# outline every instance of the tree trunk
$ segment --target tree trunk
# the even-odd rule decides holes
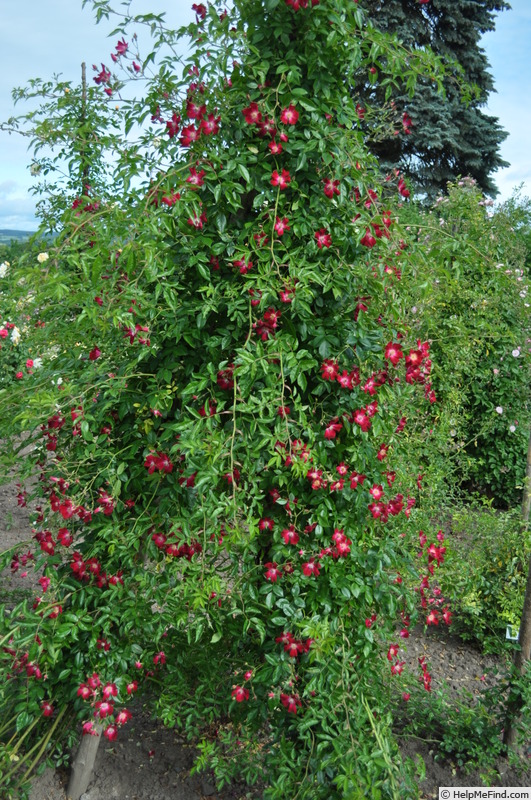
[[[68,800],[78,800],[86,790],[90,782],[97,753],[101,738],[102,726],[96,723],[94,725],[95,735],[83,735],[81,741],[80,745],[72,764],[71,773],[66,795]]]
[[[519,648],[515,652],[513,666],[515,676],[519,677],[523,674],[531,655],[531,555],[528,566],[526,589],[518,639]],[[521,698],[508,703],[507,707],[503,742],[507,749],[514,746],[516,741],[516,731],[515,724],[521,708]],[[527,458],[526,476],[521,511],[524,533],[528,525],[531,505],[531,432],[530,434]],[[512,685],[509,689],[511,692]]]

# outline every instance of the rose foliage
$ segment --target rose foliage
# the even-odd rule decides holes
[[[439,79],[439,66],[424,52],[408,54],[372,26],[351,0],[237,0],[229,14],[217,3],[195,5],[196,21],[178,33],[166,30],[158,16],[118,17],[118,42],[112,59],[123,80],[102,64],[88,93],[64,84],[46,88],[45,119],[34,127],[35,145],[57,144],[59,161],[42,157],[37,166],[47,177],[41,209],[44,232],[56,234],[48,258],[24,258],[12,290],[24,298],[39,366],[2,394],[2,435],[16,434],[3,456],[27,481],[18,498],[36,509],[29,543],[3,559],[15,571],[35,568],[39,587],[35,599],[3,609],[0,702],[21,736],[66,721],[89,736],[98,721],[111,741],[131,716],[126,702],[139,690],[164,722],[204,737],[199,767],[215,763],[220,782],[234,774],[265,779],[268,798],[408,797],[408,771],[398,765],[388,709],[389,686],[402,672],[396,625],[406,637],[418,596],[401,577],[419,572],[414,510],[422,486],[413,443],[434,400],[429,345],[411,333],[401,289],[414,275],[398,205],[408,194],[399,175],[382,184],[362,138],[350,77],[377,64],[381,75]],[[444,550],[442,539],[421,534],[423,605]],[[153,28],[153,51],[143,59],[129,35],[129,22]],[[5,749],[4,787],[17,768]],[[183,37],[190,39],[189,56],[179,59],[175,48]],[[449,619],[449,610],[427,611],[433,623]],[[418,679],[430,690],[429,668],[423,662]],[[112,13],[106,2],[93,2],[99,18]],[[66,180],[55,172],[70,152]]]

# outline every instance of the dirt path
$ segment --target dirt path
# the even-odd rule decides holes
[[[193,750],[173,732],[151,722],[149,715],[136,712],[132,722],[120,734],[120,738],[111,744],[102,739],[99,749],[92,782],[82,796],[82,800],[195,800],[232,800],[233,795],[217,793],[214,786],[206,779],[196,776],[190,777],[189,772],[193,762]],[[68,777],[52,770],[48,770],[34,781],[29,800],[65,800],[65,781]]]

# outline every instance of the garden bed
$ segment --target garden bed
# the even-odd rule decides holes
[[[240,785],[216,791],[212,780],[188,774],[193,762],[193,749],[175,732],[153,721],[148,713],[139,708],[133,719],[114,742],[103,741],[99,749],[94,776],[82,800],[151,800],[156,797],[160,800],[239,800],[243,798],[258,798],[261,794]],[[503,658],[495,655],[483,655],[477,648],[443,629],[417,627],[401,647],[401,655],[406,662],[410,684],[419,675],[418,658],[425,657],[432,675],[432,695],[444,690],[445,703],[457,702],[467,696],[470,702],[485,687],[496,684],[496,670],[503,668]],[[403,758],[423,759],[427,776],[419,783],[422,798],[437,797],[439,786],[531,786],[531,765],[522,771],[501,760],[491,769],[463,769],[454,761],[438,756],[436,743],[415,737],[399,736]],[[0,540],[3,550],[29,538],[29,509],[18,507],[15,485],[0,487]],[[65,800],[65,788],[69,775],[63,770],[48,769],[34,779],[30,800]],[[30,572],[23,578],[20,571],[14,575],[6,571],[1,578],[2,601],[10,594],[18,599],[22,591],[30,590],[36,579]],[[404,718],[408,717],[408,709],[404,700]],[[397,687],[402,678],[396,677]]]

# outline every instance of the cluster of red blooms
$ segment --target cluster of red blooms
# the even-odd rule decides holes
[[[403,178],[401,176],[398,181],[398,191],[400,195],[406,199],[410,197],[410,192]]]
[[[63,613],[63,606],[59,603],[53,603],[50,607],[50,609],[47,615],[49,619],[57,619],[58,615]],[[33,603],[32,607],[35,612],[42,602],[42,597],[36,597]],[[41,581],[48,581],[49,583],[49,578],[45,578],[44,576],[38,580],[42,585]],[[41,611],[39,616],[44,617],[44,611]],[[42,590],[46,592],[46,589]]]
[[[217,374],[217,384],[220,389],[225,390],[232,390],[234,386],[233,374],[234,370],[234,364],[230,364],[224,369],[220,370]]]
[[[65,520],[69,519],[76,515],[80,521],[87,523],[92,520],[92,512],[80,505],[75,505],[71,499],[67,498],[61,499],[52,489],[50,496],[50,504],[52,512],[59,512]],[[64,492],[66,489],[60,489]]]
[[[13,658],[11,670],[7,675],[7,679],[13,678],[22,673],[25,672],[27,677],[30,678],[34,677],[38,680],[42,679],[42,672],[37,663],[33,661],[29,662],[29,653],[24,653],[20,658],[17,654],[16,650],[8,646],[3,646],[2,651]],[[37,635],[36,640],[39,645],[42,643]]]
[[[407,354],[404,353],[400,342],[389,342],[384,349],[384,358],[394,366],[398,366],[401,359],[405,360],[405,380],[407,384],[419,383],[425,385],[425,395],[431,403],[435,402],[435,395],[428,380],[431,370],[432,363],[429,357],[429,343],[418,340],[416,348],[411,348]],[[340,373],[340,367],[338,362],[332,359],[325,359],[320,368],[323,380],[331,382],[337,381],[343,388],[351,390],[360,384],[360,376],[357,367],[349,372],[345,369]],[[397,378],[393,378],[385,368],[367,378],[362,388],[364,392],[374,396],[379,388],[388,382],[395,382]],[[370,429],[370,423],[361,416],[358,410],[351,419],[364,430]],[[340,428],[333,428],[327,436],[325,432],[325,438],[335,438],[335,433],[339,432]]]
[[[278,566],[277,562],[268,562],[264,565],[266,569],[265,578],[273,583],[275,583],[282,575],[282,570]]]
[[[407,135],[411,133],[412,121],[411,117],[406,113],[408,112],[404,112],[402,118],[402,120],[403,132]]]
[[[308,445],[297,439],[298,440],[292,440],[289,444],[290,451],[288,454],[286,444],[278,440],[275,445],[275,449],[283,454],[283,463],[288,467],[294,463],[294,458],[297,458],[304,463],[306,463],[311,460]],[[289,406],[280,406],[277,411],[277,414],[282,417],[290,416],[291,411]]]
[[[197,540],[193,540],[189,543],[182,543],[177,540],[177,533],[172,533],[168,535],[160,532],[153,532],[151,538],[157,548],[164,551],[167,556],[178,558],[186,558],[189,562],[194,554],[198,554],[202,552],[202,546]]]
[[[311,487],[313,490],[326,489],[328,485],[331,492],[338,491],[342,491],[344,488],[349,469],[343,461],[336,467],[336,471],[340,474],[340,478],[329,483],[323,476],[323,471],[315,467],[311,468],[307,473],[306,477],[311,481]],[[362,485],[367,476],[361,475],[354,470],[350,476],[350,488],[355,489],[358,485]]]
[[[156,471],[164,474],[168,474],[172,472],[174,468],[174,463],[170,460],[168,455],[158,450],[156,453],[150,453],[145,460],[144,465],[148,470],[148,474],[152,474]],[[180,476],[177,482],[182,486],[189,488],[195,486],[196,471],[188,476],[184,475],[184,468],[179,468],[178,472]],[[182,464],[185,460],[185,456],[179,452],[175,456],[177,464]],[[156,417],[161,414],[156,410],[151,411]]]
[[[418,661],[422,671],[422,676],[420,679],[426,691],[431,691],[431,683],[432,677],[428,669],[425,656],[418,657]]]
[[[43,431],[43,435],[47,438],[46,449],[51,452],[55,451],[57,446],[57,432],[65,425],[65,418],[60,414],[58,413],[49,418],[46,425],[41,426],[41,430]]]
[[[260,338],[265,342],[269,337],[273,336],[278,326],[278,320],[281,315],[281,312],[271,307],[264,313],[263,318],[262,318],[253,323],[253,329]]]
[[[84,195],[81,197],[76,197],[72,203],[71,208],[76,211],[76,216],[80,216],[82,212],[93,213],[97,212],[100,207],[99,201],[93,200],[85,201],[89,198],[92,188],[90,185],[86,184],[84,187]]]
[[[273,171],[271,176],[270,183],[273,186],[278,186],[280,190],[285,190],[291,181],[291,176],[288,170],[282,168],[282,172],[280,173],[276,170]]]
[[[27,359],[25,365],[26,371],[29,375],[33,374],[33,370],[34,362],[32,359]],[[24,371],[20,370],[16,372],[15,377],[18,381],[24,377]],[[2,334],[2,332],[6,329],[0,329],[0,337]],[[2,347],[0,344],[0,349]]]
[[[274,155],[278,155],[283,151],[282,143],[288,142],[288,135],[285,130],[279,131],[274,117],[264,116],[257,103],[253,101],[249,105],[242,110],[246,123],[256,129],[257,133],[260,137],[272,137],[268,145],[270,152]],[[295,125],[299,117],[299,113],[295,107],[291,104],[281,111],[280,118],[283,125]],[[280,183],[272,183],[272,185],[278,185],[283,189],[286,185],[280,186]],[[277,141],[277,134],[279,141]]]
[[[288,632],[283,632],[280,636],[276,637],[275,642],[283,645],[285,651],[290,658],[295,658],[304,653],[308,653],[311,646],[314,640],[309,638],[305,641],[295,639],[292,633]]]
[[[320,561],[327,557],[338,559],[346,556],[350,553],[352,542],[344,533],[343,529],[336,528],[332,536],[332,545],[322,548],[316,556],[312,556],[301,564],[302,573],[307,577],[319,577],[321,566]],[[281,569],[276,562],[269,562],[264,565],[266,569],[265,578],[274,583],[284,574],[290,574],[294,572],[294,566],[289,561]],[[285,544],[294,546],[298,544],[300,538],[293,524],[282,530],[281,536]],[[259,521],[259,529],[272,531],[274,527],[274,522],[271,518],[265,517]],[[316,528],[316,523],[305,526],[304,534],[310,533]],[[304,555],[302,550],[299,555]]]
[[[111,73],[102,62],[101,69],[97,75],[93,80],[97,85],[108,84],[110,83]],[[105,90],[106,93],[110,95],[112,91],[109,86]],[[98,67],[95,65],[93,65],[93,70],[98,72]]]
[[[418,340],[416,349],[411,349],[405,358],[406,370],[406,374],[405,379],[408,384],[419,383],[425,385],[425,396],[432,404],[437,400],[428,380],[431,370],[432,363],[429,357],[429,343]]]
[[[99,493],[98,504],[94,510],[94,513],[98,513],[102,512],[106,516],[110,516],[113,512],[115,508],[115,501],[103,488],[99,488]]]
[[[51,531],[47,530],[43,531],[36,531],[33,536],[39,544],[42,552],[46,553],[48,555],[54,555],[55,551],[56,543],[53,539]]]
[[[70,568],[77,579],[86,582],[93,581],[94,585],[99,588],[103,589],[109,586],[123,585],[123,572],[120,570],[117,574],[109,575],[103,571],[100,563],[94,556],[85,560],[80,552],[76,551],[72,555],[72,560],[70,564]]]
[[[301,706],[301,701],[298,695],[280,693],[280,699],[281,703],[286,709],[288,713],[297,713],[297,708]],[[239,685],[235,685],[232,690],[231,695],[234,700],[239,703],[247,701],[249,698],[250,694],[248,689]],[[246,680],[250,679],[252,676],[252,671],[247,671],[244,676]],[[275,641],[279,642],[284,637],[289,637],[292,635],[288,633],[284,634]],[[274,699],[274,692],[270,692],[269,697]],[[295,657],[299,654],[298,652],[291,657]]]
[[[109,682],[103,685],[98,674],[94,672],[85,682],[80,684],[77,691],[77,696],[90,703],[94,709],[93,716],[99,720],[106,720],[110,723],[102,733],[110,742],[116,739],[119,728],[132,718],[132,714],[128,709],[124,708],[117,712],[115,710],[115,699],[118,695],[117,684]],[[89,720],[83,724],[82,731],[84,735],[97,735],[93,721]],[[127,694],[132,695],[138,688],[138,681],[131,681],[126,688]]]
[[[81,505],[76,505],[73,500],[65,496],[70,485],[63,478],[52,476],[48,479],[50,485],[45,490],[49,495],[51,512],[59,513],[64,520],[70,520],[75,516],[82,524],[91,522],[94,514],[103,513],[104,516],[110,516],[114,511],[116,502],[104,488],[100,488],[96,507],[92,511]],[[72,568],[75,574],[81,579],[88,580],[92,577],[96,577],[96,584],[101,587],[109,585],[123,584],[121,571],[115,575],[108,575],[101,570],[101,565],[93,559],[85,561],[80,553],[74,553]],[[70,547],[75,539],[72,533],[67,527],[60,527],[55,540],[50,530],[33,530],[33,535],[43,553],[53,556],[57,546]],[[56,433],[64,427],[66,419],[60,414],[56,414],[49,418],[47,425],[42,428],[47,439],[46,449],[54,451],[57,445]],[[80,422],[83,418],[83,408],[79,406],[71,410],[72,432],[74,436],[80,434]],[[63,609],[57,604],[49,613],[50,617],[56,616]],[[45,521],[41,507],[37,507],[38,515],[36,519],[37,523]],[[20,565],[20,557],[18,556],[13,560],[12,569],[17,570]],[[110,426],[104,426],[102,432],[111,432]],[[47,583],[43,587],[44,592],[48,587],[48,578],[41,578]],[[22,557],[24,566],[29,555]],[[125,501],[125,505],[129,506],[132,501]],[[41,601],[39,597],[36,606]],[[45,479],[43,474],[41,480]]]
[[[427,625],[438,625],[441,618],[447,626],[451,624],[452,614],[448,607],[444,605],[445,601],[441,594],[440,588],[436,587],[430,591],[430,579],[434,574],[435,568],[439,566],[443,563],[446,551],[446,547],[442,544],[444,541],[444,534],[440,529],[437,534],[437,540],[439,544],[431,543],[426,547],[427,543],[427,538],[423,531],[419,531],[420,552],[418,553],[419,559],[427,554],[427,573],[422,579],[417,590],[419,592],[421,609],[429,609],[426,619]],[[441,610],[438,609],[442,606]]]
[[[368,508],[374,519],[378,519],[383,523],[387,522],[390,516],[397,516],[403,509],[406,517],[409,517],[412,509],[416,502],[414,498],[408,497],[406,503],[406,507],[404,510],[404,496],[399,493],[387,503],[379,500],[369,504]]]
[[[297,713],[297,708],[302,706],[300,698],[296,695],[290,694],[280,693],[280,700],[282,704],[286,709],[288,713]],[[297,0],[291,0],[294,2]]]
[[[292,8],[295,11],[308,8],[309,6],[312,7],[319,5],[320,0],[285,0],[287,6]]]
[[[173,470],[173,464],[170,460],[168,455],[158,450],[156,453],[151,453],[145,458],[144,465],[148,469],[148,474],[152,474],[156,471],[167,474],[171,473]]]
[[[377,239],[385,238],[388,239],[390,238],[389,230],[393,222],[390,215],[391,211],[384,211],[382,215],[381,222],[371,222],[370,224],[373,232],[371,233],[370,228],[366,228],[365,234],[363,236],[360,240],[360,244],[370,249],[376,245]]]
[[[324,193],[327,198],[332,199],[337,195],[338,197],[340,194],[340,181],[337,179],[327,178],[323,179],[324,189],[323,188]]]
[[[127,44],[123,38],[119,40],[115,48],[116,53],[111,53],[111,59],[114,63],[118,62],[120,57],[126,55],[128,48],[128,42]],[[135,72],[137,73],[141,71],[141,67],[133,59],[132,65]]]
[[[338,362],[331,359],[326,359],[321,366],[321,372],[323,379],[331,382],[336,381],[344,388],[351,390],[360,384],[360,376],[358,367],[354,366],[350,371],[344,369],[340,374]]]
[[[165,190],[161,190],[158,184],[153,184],[146,194],[150,204],[156,207],[161,203],[171,208],[181,199],[181,192],[170,190],[172,189]]]
[[[331,234],[324,227],[314,233],[314,237],[316,241],[317,245],[319,249],[328,248],[332,246],[332,241]]]
[[[399,645],[397,644],[391,644],[388,649],[387,658],[391,663],[391,675],[397,675],[401,674],[405,665],[405,662],[398,659]]]
[[[136,340],[139,344],[149,346],[150,344],[150,339],[140,334],[149,333],[149,329],[147,326],[143,326],[137,323],[133,329],[131,326],[124,328],[123,338],[129,338],[129,343],[133,344]]]
[[[190,184],[190,188],[194,191],[204,185],[204,181],[205,171],[203,170],[197,171],[194,167],[189,168],[190,175],[186,178],[186,182]]]
[[[343,529],[335,528],[332,537],[333,545],[322,548],[317,558],[322,559],[329,556],[335,559],[345,557],[350,553],[352,542],[344,533]]]
[[[192,10],[194,10],[196,14],[196,18],[197,22],[203,21],[206,17],[207,10],[206,6],[202,3],[197,4],[195,2],[192,6]]]
[[[35,560],[35,556],[30,550],[25,553],[15,553],[11,561],[10,567],[12,572],[15,573],[22,567],[24,571],[21,573],[21,577],[26,577],[28,573],[26,569],[28,562]]]
[[[195,214],[187,219],[187,224],[197,229],[202,229],[204,224],[206,224],[207,220],[207,215],[205,210],[200,214]]]
[[[183,475],[184,470],[180,468],[179,473],[182,477],[179,477],[178,481],[181,486],[185,486],[187,488],[193,488],[195,485],[195,481],[197,474],[197,470],[187,476]],[[184,456],[180,456],[180,460],[184,460]]]
[[[231,695],[236,701],[240,703],[249,699],[249,689],[245,688],[238,685],[232,689]]]
[[[4,322],[4,327],[0,328],[0,338],[6,339],[9,334],[9,331],[14,329],[15,328],[15,324],[14,323],[6,322],[5,324]]]
[[[14,323],[5,322],[3,327],[0,327],[0,339],[4,339],[8,337],[9,331],[14,329],[16,327]],[[33,362],[30,358],[26,363],[27,372],[32,373],[31,367],[33,367]],[[19,380],[23,378],[24,374],[21,370],[15,373],[15,377]],[[0,349],[2,349],[2,345],[0,343]]]
[[[53,453],[57,448],[59,431],[64,427],[65,423],[64,417],[58,413],[49,418],[46,425],[40,426],[46,441],[46,450]],[[70,414],[72,422],[72,436],[79,436],[81,433],[81,421],[83,420],[84,414],[82,406],[78,406],[70,410]],[[64,481],[57,479],[53,479],[53,481],[59,483],[62,494],[69,485],[64,486]],[[109,434],[112,430],[110,425],[102,426],[101,433]]]
[[[393,224],[393,220],[391,216],[391,211],[387,210],[383,210],[378,216],[376,221],[372,221],[369,228],[367,227],[363,236],[360,240],[360,244],[370,249],[376,245],[378,239],[384,238],[389,239],[389,230]],[[368,189],[366,198],[363,202],[364,207],[369,210],[375,206],[378,200],[378,193],[372,189]],[[352,198],[357,204],[362,200],[360,190],[355,188]],[[362,214],[358,213],[351,219],[354,224]],[[358,117],[360,113],[358,110]]]
[[[238,685],[234,685],[231,694],[232,698],[236,700],[236,702],[240,703],[249,699],[249,691],[248,689]],[[253,674],[251,670],[247,670],[244,674],[244,680],[246,681],[251,679]]]
[[[251,260],[247,261],[243,258],[241,259],[237,259],[232,262],[233,266],[238,270],[240,274],[244,275],[251,271],[253,267],[253,263]],[[219,261],[218,263],[218,269],[219,267]]]
[[[207,113],[207,108],[200,95],[204,94],[205,88],[203,83],[192,82],[189,87],[186,108],[186,119],[181,127],[182,118],[179,114],[173,112],[171,119],[166,122],[166,132],[171,140],[180,133],[179,143],[184,147],[189,147],[200,139],[201,135],[209,136],[217,134],[219,130],[220,117],[213,113]],[[198,70],[196,66],[190,73],[198,76]]]

